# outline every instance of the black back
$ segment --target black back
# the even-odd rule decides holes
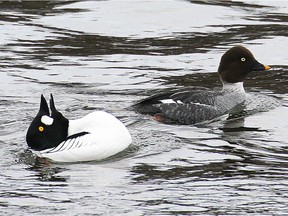
[[[28,129],[26,136],[26,140],[29,147],[33,149],[38,151],[55,147],[59,145],[63,141],[67,138],[68,131],[68,127],[69,121],[58,111],[57,111],[55,107],[53,95],[51,94],[50,104],[51,112],[51,116],[47,102],[43,95],[41,95],[41,99],[39,112],[33,120],[31,124]],[[41,121],[41,119],[44,115],[53,119],[53,123],[51,125]]]

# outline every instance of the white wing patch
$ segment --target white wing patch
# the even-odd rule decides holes
[[[172,99],[164,99],[159,101],[162,103],[167,104],[171,103],[175,103],[177,102]]]
[[[205,104],[197,102],[198,103],[191,102],[191,104],[193,104],[205,107],[215,108],[215,106],[207,104]]]
[[[162,99],[164,100],[159,100],[161,103],[166,104],[185,104],[180,100],[178,100],[176,101],[172,99]],[[206,107],[213,107],[213,105],[206,104],[197,102],[191,102],[186,104],[193,104]]]
[[[162,103],[167,104],[175,103],[179,104],[183,104],[184,103],[180,100],[174,101],[176,100],[170,99],[164,99],[159,101]]]

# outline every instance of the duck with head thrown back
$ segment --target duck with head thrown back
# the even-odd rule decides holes
[[[243,87],[244,78],[252,71],[262,71],[270,69],[269,66],[259,63],[248,49],[242,46],[235,46],[230,49],[222,56],[218,70],[219,77],[223,85],[222,91],[192,90],[182,90],[170,92],[167,92],[149,97],[132,106],[133,109],[140,113],[151,115],[157,120],[165,123],[188,124],[194,124],[201,123],[212,120],[223,115],[236,110],[239,105],[243,104],[246,98],[246,94]]]
[[[37,156],[47,158],[57,162],[75,162],[99,160],[105,159],[122,151],[130,145],[132,141],[131,135],[123,123],[110,114],[102,111],[96,111],[76,120],[69,120],[62,115],[55,107],[53,96],[51,95],[50,104],[51,114],[47,102],[42,94],[41,97],[40,109],[37,115],[33,120],[26,134],[26,140],[28,145]]]

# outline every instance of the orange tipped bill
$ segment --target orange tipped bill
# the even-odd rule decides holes
[[[269,70],[271,67],[267,65],[263,65],[265,69],[265,70]]]

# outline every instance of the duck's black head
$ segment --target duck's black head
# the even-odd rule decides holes
[[[28,146],[34,150],[38,151],[58,146],[62,141],[64,141],[67,136],[68,132],[68,120],[60,112],[56,110],[52,93],[51,95],[50,104],[51,112],[51,116],[47,102],[43,95],[41,95],[41,100],[39,112],[33,120],[28,130],[26,135],[26,139]]]
[[[219,75],[222,81],[226,82],[231,83],[243,82],[244,79],[247,74],[253,71],[262,71],[270,69],[270,67],[266,65],[264,65],[260,63],[256,60],[251,52],[246,48],[242,46],[235,46],[230,49],[222,56],[218,70]]]

